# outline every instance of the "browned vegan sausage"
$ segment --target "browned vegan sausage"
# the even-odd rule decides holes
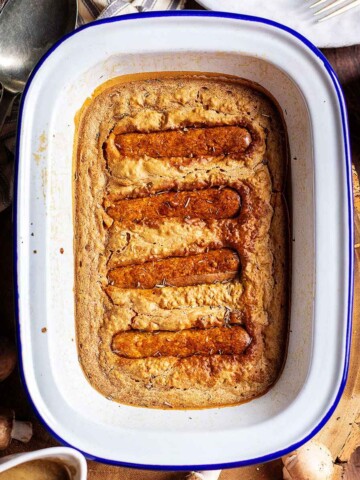
[[[251,338],[244,328],[238,326],[232,327],[218,327],[202,330],[184,330],[176,332],[162,332],[156,333],[128,331],[114,335],[112,342],[112,351],[121,357],[138,359],[141,358],[167,356],[188,357],[194,355],[211,355],[215,354],[238,355],[242,354],[251,343]]]
[[[239,212],[240,206],[240,195],[235,191],[228,188],[222,189],[208,189],[204,190],[187,192],[188,191],[162,193],[151,197],[134,199],[119,200],[107,209],[107,214],[114,219],[118,221],[140,221],[146,219],[155,219],[161,217],[172,218],[176,217],[185,218],[218,219],[225,219],[233,217]]]
[[[115,136],[115,144],[121,155],[125,157],[131,157],[136,158],[146,156],[155,158],[216,156],[231,155],[235,157],[243,155],[251,143],[252,139],[248,130],[239,126],[218,126],[220,127],[200,128],[185,128],[181,130],[172,130],[148,133],[130,133],[120,134]]]
[[[121,288],[142,288],[149,289],[159,286],[186,286],[218,282],[234,279],[238,273],[240,265],[239,257],[234,251],[227,249],[220,249],[204,253],[187,257],[172,257],[162,260],[152,261],[137,265],[133,265],[121,267],[111,270],[108,275],[110,283]]]

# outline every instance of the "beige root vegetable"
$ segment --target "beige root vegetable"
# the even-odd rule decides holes
[[[0,337],[0,382],[4,380],[11,374],[15,367],[17,358],[15,346],[5,337]]]
[[[283,476],[284,480],[331,480],[334,472],[334,468],[331,454],[327,447],[320,443],[315,441],[310,441],[302,447],[282,458],[284,466],[283,469]]]
[[[187,480],[218,480],[219,476],[220,476],[221,470],[213,470],[211,471],[206,471],[190,472],[190,473],[187,477],[186,476]]]
[[[13,410],[6,408],[0,408],[0,450],[6,449],[10,444],[12,439],[15,439],[25,443],[29,442],[32,437],[33,431],[31,422],[27,422],[15,420],[15,414]]]

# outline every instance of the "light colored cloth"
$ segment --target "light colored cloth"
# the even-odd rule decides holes
[[[172,10],[184,8],[185,0],[78,0],[78,26],[82,25],[99,18],[104,18],[119,15],[155,10]],[[18,108],[18,101],[16,101],[11,115],[7,120],[0,134],[0,213],[11,204],[13,195],[13,169],[15,145],[15,138]],[[0,0],[0,11],[9,0]]]
[[[81,25],[97,18],[104,18],[114,16],[153,10],[172,10],[184,8],[185,0],[79,0],[78,7],[79,13],[78,20],[78,24]]]
[[[259,16],[285,25],[295,30],[304,36],[319,48],[328,48],[341,47],[353,45],[360,43],[360,5],[351,9],[344,13],[322,22],[317,21],[325,15],[314,16],[315,11],[318,12],[322,7],[332,4],[335,0],[328,0],[312,10],[308,7],[316,2],[316,0],[277,0],[273,1],[265,0],[198,0],[201,5],[211,10],[215,10],[243,14],[253,16]],[[347,0],[344,4],[339,5],[339,7],[351,3]]]

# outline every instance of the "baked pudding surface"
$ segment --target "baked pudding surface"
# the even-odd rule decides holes
[[[97,94],[81,109],[75,143],[75,293],[77,336],[80,363],[86,376],[94,388],[110,399],[131,405],[164,408],[200,408],[238,404],[265,393],[278,377],[285,357],[288,319],[288,221],[283,193],[287,159],[285,125],[274,101],[257,85],[232,77],[174,74],[173,78],[152,78],[116,83]]]

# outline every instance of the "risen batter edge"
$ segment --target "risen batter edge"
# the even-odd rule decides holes
[[[273,102],[259,87],[240,79],[190,75],[177,77],[134,81],[115,85],[99,94],[82,110],[76,139],[75,190],[75,220],[74,224],[76,320],[79,357],[84,373],[93,387],[112,400],[138,406],[169,408],[202,408],[235,404],[260,396],[276,381],[284,361],[286,346],[288,306],[288,222],[283,194],[287,158],[285,129],[281,116]],[[110,284],[109,271],[119,268],[123,279],[124,267],[168,258],[201,255],[221,249],[231,249],[239,258],[241,267],[238,275],[219,282],[208,274],[195,280],[187,278],[189,285],[173,286],[166,281],[151,288],[142,288],[141,281],[127,289]],[[214,210],[210,219],[180,218],[164,215],[151,219],[122,218],[116,219],[113,213],[116,203],[128,199],[146,199],[178,191],[209,191],[206,196],[224,188],[237,192],[240,197],[240,211],[235,217],[219,219],[219,211]],[[139,153],[128,153],[133,141],[129,133],[165,132],[182,131],[190,145],[192,136],[197,139],[192,148],[200,148],[199,156],[188,155],[187,147],[166,138],[177,152],[186,157],[164,156],[156,145],[146,153],[151,137],[142,137],[134,142]],[[190,340],[185,344],[182,338],[207,329],[221,337],[223,328],[233,329],[235,338],[243,328],[247,337],[233,347],[229,339],[225,353],[214,343],[216,350],[195,355]],[[222,156],[211,142],[211,150],[206,151],[208,138],[202,148],[196,130],[227,126],[244,129],[244,141]],[[168,345],[163,345],[164,356],[149,344],[133,349],[134,338],[154,340],[156,330],[161,330],[159,340],[169,333],[169,343],[179,331],[181,336],[175,355],[170,355]],[[119,332],[127,334],[118,343],[114,340]],[[152,355],[141,359],[142,352]],[[203,335],[196,333],[196,342]]]

